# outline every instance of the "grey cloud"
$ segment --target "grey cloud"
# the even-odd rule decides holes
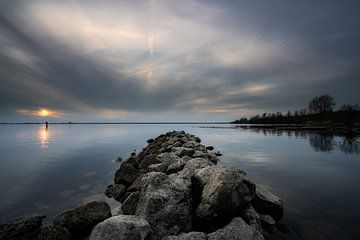
[[[177,36],[183,36],[185,42],[190,41],[186,37],[198,32],[211,37],[202,43],[186,46],[172,38],[171,32],[163,39],[165,48],[155,46],[154,61],[150,59],[148,50],[115,46],[93,50],[86,53],[80,50],[77,35],[69,43],[56,38],[47,32],[27,15],[26,8],[20,1],[0,3],[0,40],[2,44],[0,56],[0,117],[8,114],[15,109],[47,107],[77,113],[108,109],[135,112],[146,115],[169,111],[181,112],[188,115],[190,121],[193,112],[203,108],[214,108],[233,109],[237,106],[254,111],[279,111],[306,106],[308,100],[315,95],[329,92],[341,103],[359,102],[358,92],[360,85],[358,68],[360,61],[360,33],[358,29],[360,4],[355,1],[340,2],[336,1],[313,1],[289,2],[277,0],[271,2],[263,0],[256,1],[194,2],[189,7],[184,2],[154,1],[162,11],[173,8],[169,14],[175,15],[170,21],[185,21],[209,28],[208,33],[203,29],[188,29]],[[87,1],[86,7],[99,8],[102,12],[111,9],[111,14],[102,18],[112,23],[108,18],[116,14],[116,7],[130,9],[134,3],[143,15],[149,15],[151,2],[122,2],[100,3],[96,1]],[[155,65],[154,78],[155,84],[151,85],[138,71],[151,65]],[[14,49],[28,54],[32,61],[22,61],[12,54]],[[252,86],[273,86],[267,90],[254,93],[245,91],[247,87]],[[204,6],[197,12],[188,8]],[[242,60],[242,55],[250,54],[249,59]],[[26,4],[38,3],[47,4],[41,1],[31,1]],[[205,99],[208,101],[196,102],[197,99]],[[224,120],[233,114],[224,115]],[[185,46],[189,49],[180,52]],[[80,6],[86,4],[79,1]]]

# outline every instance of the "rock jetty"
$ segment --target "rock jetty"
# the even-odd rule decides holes
[[[279,223],[283,215],[283,204],[281,199],[260,186],[255,185],[248,177],[245,171],[234,167],[217,165],[221,153],[215,151],[213,146],[206,146],[202,144],[200,138],[182,131],[173,131],[148,140],[148,145],[138,154],[134,153],[126,160],[118,159],[121,164],[114,177],[114,183],[108,186],[105,191],[105,195],[121,203],[121,210],[117,215],[112,216],[108,205],[104,202],[93,202],[65,212],[56,217],[51,225],[42,228],[42,220],[45,216],[38,216],[28,219],[19,220],[12,223],[0,224],[0,239],[9,240],[15,239],[58,240],[86,239],[95,240],[236,240],[262,240],[267,236],[277,240],[270,234],[288,231],[284,224]],[[281,239],[287,239],[281,234]]]
[[[208,239],[214,240],[227,239],[246,239],[259,240],[264,239],[264,235],[277,231],[276,227],[283,215],[283,204],[280,198],[269,192],[265,188],[255,185],[248,177],[245,171],[234,167],[216,165],[218,164],[220,153],[214,151],[214,147],[201,144],[200,138],[182,131],[173,131],[148,140],[148,145],[138,154],[133,153],[127,160],[122,162],[120,167],[116,172],[113,184],[108,186],[105,192],[106,195],[122,203],[120,214],[96,226],[91,235],[89,240],[106,239],[142,239],[167,240]],[[109,234],[113,230],[119,233],[118,229],[123,229],[124,234]]]

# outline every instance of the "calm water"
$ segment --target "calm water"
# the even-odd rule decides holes
[[[223,153],[220,164],[237,166],[246,170],[253,181],[266,185],[284,200],[286,211],[284,220],[304,239],[337,239],[356,239],[360,233],[359,225],[360,203],[360,140],[355,138],[311,133],[264,131],[224,128],[204,128],[194,125],[51,125],[47,131],[43,125],[0,125],[0,212],[1,220],[35,214],[47,214],[49,223],[55,215],[64,210],[92,200],[107,200],[114,209],[118,205],[105,197],[103,193],[106,186],[111,183],[118,164],[114,160],[119,156],[125,158],[134,150],[144,147],[147,139],[171,130],[183,130],[197,135],[202,139],[204,144],[212,145]]]

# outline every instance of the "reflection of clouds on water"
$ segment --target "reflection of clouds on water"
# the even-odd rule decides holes
[[[96,175],[98,173],[95,171],[91,171],[86,173],[82,176],[87,177],[91,177]]]

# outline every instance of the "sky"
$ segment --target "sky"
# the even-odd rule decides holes
[[[35,121],[109,121],[229,121],[245,116],[251,116],[258,113],[291,110],[305,108],[312,97],[324,94],[331,94],[339,104],[360,102],[360,1],[316,0],[293,1],[281,0],[239,0],[235,1],[195,0],[133,0],[129,1],[67,0],[0,0],[0,122]]]

